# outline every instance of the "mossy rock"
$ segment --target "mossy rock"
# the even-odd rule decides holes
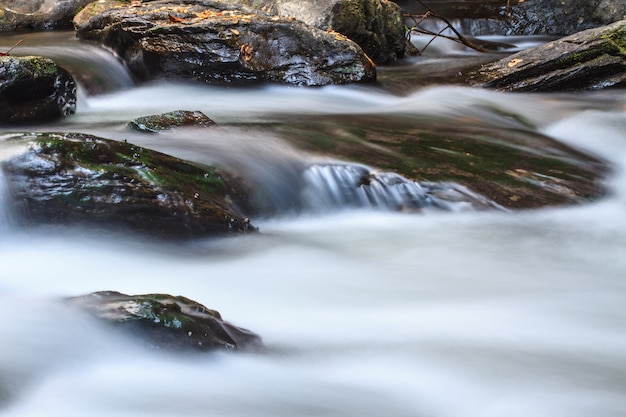
[[[24,224],[84,224],[114,230],[133,231],[167,239],[188,239],[220,234],[251,231],[255,229],[239,209],[247,204],[247,186],[230,174],[214,167],[197,165],[157,152],[127,143],[81,134],[38,133],[34,134],[16,134],[8,141],[22,150],[2,165],[14,203],[16,216]]]
[[[38,56],[15,57],[3,55],[0,59],[0,123],[7,124],[23,124],[44,122],[72,115],[76,110],[76,84],[69,72],[59,66],[50,59]]]
[[[591,29],[536,47],[525,50],[493,63],[484,65],[468,78],[474,84],[505,91],[531,91],[536,92],[593,90],[626,86],[626,19],[607,26]]]
[[[451,182],[460,184],[506,208],[513,209],[535,208],[554,205],[575,204],[596,200],[606,193],[603,182],[609,168],[604,162],[543,135],[523,128],[524,121],[520,119],[520,129],[495,129],[465,122],[457,127],[447,119],[396,115],[372,115],[296,117],[280,120],[268,127],[299,148],[341,160],[361,163],[381,170],[395,172],[415,182]]]
[[[148,133],[157,133],[160,131],[183,126],[212,126],[216,123],[203,113],[198,111],[189,111],[179,110],[157,115],[152,115],[141,117],[129,122],[129,127],[138,131]]]
[[[241,328],[223,320],[219,312],[207,308],[201,304],[186,297],[161,294],[128,295],[113,291],[101,291],[81,296],[70,298],[68,302],[113,325],[154,348],[177,352],[197,351],[202,352],[220,350],[234,351],[239,350],[256,350],[262,347],[261,337],[246,329]]]

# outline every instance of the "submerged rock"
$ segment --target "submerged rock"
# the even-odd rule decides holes
[[[247,188],[243,183],[227,173],[214,167],[195,165],[179,159],[131,144],[80,134],[42,134],[15,134],[12,141],[21,151],[14,151],[15,156],[4,162],[2,166],[18,220],[25,224],[83,224],[107,229],[139,232],[156,237],[176,240],[256,230],[238,208],[246,204]]]
[[[477,209],[501,206],[508,209],[524,209],[586,202],[600,198],[606,191],[603,184],[608,168],[604,162],[543,135],[532,132],[521,118],[518,123],[511,122],[515,116],[496,108],[483,108],[483,112],[491,112],[490,117],[505,117],[511,128],[501,129],[487,127],[466,118],[460,123],[453,123],[447,118],[440,120],[436,116],[410,117],[403,115],[371,115],[295,117],[291,116],[279,122],[274,119],[272,129],[299,148],[327,156],[335,160],[351,161],[377,168],[380,172],[347,165],[339,171],[328,164],[316,167],[308,175],[326,189],[317,192],[319,202],[349,201],[353,205],[379,207],[406,210],[419,210],[430,207],[456,210],[464,208]]]
[[[407,43],[404,18],[404,13],[400,7],[393,2],[386,0],[286,0],[242,0],[242,2],[261,9],[271,14],[287,17],[293,17],[319,29],[336,31],[356,42],[376,64],[386,64],[394,61],[404,56]]]
[[[87,311],[96,317],[116,326],[156,348],[172,351],[184,351],[245,350],[262,348],[262,340],[257,334],[224,321],[219,313],[185,297],[162,294],[128,295],[112,291],[102,291],[68,299],[70,303]]]
[[[93,0],[65,0],[61,1],[55,0],[2,0],[0,7],[0,32],[6,32],[20,30],[38,30],[62,28],[71,28],[73,18],[80,9],[90,3]]]
[[[607,26],[588,30],[536,47],[519,52],[499,61],[484,65],[471,76],[471,81],[485,87],[508,91],[572,91],[600,89],[610,87],[626,87],[626,19]]]
[[[74,114],[76,110],[76,85],[71,75],[64,69],[48,58],[33,56],[22,57],[0,56],[0,123],[9,124],[21,124],[43,122],[68,116]]]
[[[145,3],[140,7],[115,7],[94,15],[88,8],[74,20],[78,35],[82,39],[98,41],[118,53],[135,75],[143,81],[161,77],[194,80],[210,83],[233,83],[272,82],[311,86],[368,81],[375,79],[375,66],[359,46],[339,33],[319,30],[296,20],[266,15],[260,11],[230,2],[212,0],[200,1],[189,0],[185,1],[157,1]]]
[[[216,123],[203,113],[199,111],[189,111],[179,110],[166,113],[141,117],[129,122],[129,127],[142,132],[151,133],[155,133],[175,127],[184,126],[212,126]]]

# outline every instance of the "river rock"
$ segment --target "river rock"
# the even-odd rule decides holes
[[[293,116],[272,119],[273,129],[282,138],[300,149],[350,163],[339,171],[333,170],[312,172],[316,183],[327,182],[329,191],[333,194],[340,191],[351,201],[369,199],[368,207],[385,205],[402,210],[419,211],[430,208],[455,210],[469,208],[474,210],[499,206],[509,209],[527,209],[558,205],[578,204],[597,200],[606,194],[604,183],[609,168],[606,162],[533,131],[534,127],[524,118],[500,108],[484,108],[476,111],[494,112],[491,116],[505,119],[510,128],[496,129],[482,125],[478,119],[460,125],[447,118],[441,119],[434,115],[419,117],[408,117],[401,113],[355,115],[338,117],[330,115]],[[354,168],[353,162],[375,167],[370,169]],[[376,201],[382,193],[388,196],[382,201]]]
[[[504,6],[501,13],[503,18],[496,22],[495,28],[491,28],[491,34],[496,27],[498,32],[508,35],[541,35],[564,36],[573,34],[584,30],[607,25],[626,18],[626,0],[528,0],[521,2],[513,2],[508,12]]]
[[[87,10],[88,17],[78,15],[74,21],[79,38],[97,41],[117,52],[139,80],[162,78],[195,80],[210,83],[249,84],[255,82],[271,82],[310,86],[368,81],[375,80],[375,66],[359,46],[339,33],[319,30],[299,21],[265,14],[260,11],[230,2],[212,0],[162,1],[143,3],[140,7],[115,7],[93,16]]]
[[[62,28],[71,28],[73,18],[78,11],[94,0],[65,0],[61,1],[55,0],[2,0],[0,7],[0,32],[4,32],[20,30],[38,30]]]
[[[216,123],[203,113],[199,111],[194,111],[176,110],[178,111],[169,112],[157,115],[153,115],[141,117],[129,122],[129,127],[142,132],[151,133],[157,133],[160,131],[182,126],[212,126]]]
[[[242,0],[243,3],[260,8],[268,13],[288,17],[293,17],[315,27],[324,30],[333,30],[342,34],[359,44],[371,59],[377,64],[386,64],[403,57],[405,53],[406,41],[406,34],[404,18],[404,13],[398,5],[387,0],[287,0]]]
[[[470,77],[471,81],[487,87],[507,91],[569,91],[603,89],[601,88],[626,86],[626,19],[607,26],[588,30],[536,47],[525,50],[493,63],[484,65]]]
[[[120,142],[82,134],[41,134],[15,134],[10,142],[17,147],[12,158],[3,163],[2,168],[6,177],[17,222],[27,225],[42,223],[56,225],[76,224],[114,231],[135,232],[164,239],[177,240],[256,230],[238,208],[244,206],[247,200],[247,188],[241,181],[215,167],[197,165],[125,142]]]
[[[76,107],[76,85],[71,75],[65,70],[49,59],[35,56],[22,57],[0,56],[0,123],[9,124],[18,124],[42,122],[56,119],[74,114]]]
[[[588,29],[607,25],[626,18],[626,0],[482,0],[427,0],[419,3],[414,0],[397,0],[400,6],[410,14],[422,14],[427,11],[420,3],[425,5],[436,13],[449,19],[454,19],[455,26],[465,34],[474,36],[499,34],[506,35],[533,35],[566,36]]]
[[[71,298],[67,301],[85,310],[96,317],[109,323],[144,341],[154,348],[175,351],[255,350],[262,347],[262,340],[257,334],[224,321],[219,313],[185,297],[162,294],[128,295],[112,291],[102,291]]]

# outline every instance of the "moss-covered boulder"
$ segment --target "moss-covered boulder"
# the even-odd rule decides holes
[[[102,291],[68,299],[69,303],[87,311],[91,314],[155,348],[178,352],[193,351],[202,352],[220,350],[255,350],[262,347],[262,340],[257,334],[224,321],[219,313],[185,297],[160,294],[128,295],[112,291]]]
[[[156,115],[143,116],[129,122],[129,127],[140,132],[151,133],[156,133],[176,127],[187,126],[212,126],[216,123],[203,113],[199,111],[191,111],[180,110]]]
[[[541,46],[525,50],[493,63],[484,65],[469,78],[472,82],[486,87],[507,91],[572,91],[601,89],[611,87],[626,87],[626,19],[610,25],[581,32],[549,43]]]
[[[324,30],[333,30],[342,34],[359,44],[371,59],[377,64],[386,64],[403,57],[405,53],[406,37],[404,13],[400,7],[392,1],[383,0],[242,0],[243,3],[260,8],[268,13],[288,17],[293,17],[315,27]]]
[[[0,124],[21,124],[43,122],[68,116],[74,114],[76,110],[76,85],[72,76],[64,69],[48,58],[33,56],[22,57],[0,56]]]
[[[316,116],[312,117],[300,116],[274,120],[271,129],[299,148],[341,160],[362,163],[382,171],[394,172],[421,185],[427,197],[439,197],[442,204],[450,200],[449,196],[441,195],[440,191],[449,183],[460,185],[486,198],[486,205],[467,194],[464,199],[476,208],[494,203],[509,209],[526,209],[557,205],[578,204],[595,200],[606,193],[603,182],[609,169],[605,162],[536,132],[521,119],[517,128],[498,129],[465,119],[460,123],[452,123],[450,119],[431,116],[417,117],[400,113],[391,115]],[[357,187],[372,182],[369,176],[355,183]],[[497,114],[502,110],[485,108]],[[501,116],[516,117],[502,112]]]
[[[160,78],[194,80],[209,83],[244,84],[267,82],[312,86],[371,81],[375,79],[375,66],[359,46],[339,33],[320,30],[293,19],[267,15],[260,11],[236,3],[213,0],[163,1],[144,3],[139,7],[117,6],[87,18],[79,14],[74,21],[79,38],[96,41],[114,50],[126,63],[135,76],[141,80]]]
[[[17,134],[8,140],[10,146],[14,146],[13,156],[2,164],[17,221],[26,224],[79,224],[117,231],[133,231],[165,239],[186,239],[215,235],[255,230],[240,210],[247,202],[246,186],[231,175],[215,167],[200,166],[128,143],[109,140],[82,134],[42,134]]]

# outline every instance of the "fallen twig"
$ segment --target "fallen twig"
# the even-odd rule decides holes
[[[407,15],[405,16],[413,19],[415,25],[407,31],[407,36],[410,37],[410,32],[414,32],[426,35],[433,36],[433,37],[419,53],[421,54],[434,40],[435,38],[440,37],[458,42],[470,48],[480,52],[485,52],[485,49],[478,45],[472,42],[455,29],[451,22],[443,16],[435,12],[422,2],[422,0],[416,0],[420,5],[426,9],[426,13],[419,15]],[[420,24],[424,22],[429,17],[433,17],[442,21],[447,25],[437,33],[421,28]],[[452,36],[443,35],[443,33],[446,29],[450,29],[456,35]]]
[[[21,39],[15,43],[10,49],[5,52],[0,52],[0,56],[9,56],[10,52],[14,49],[21,43],[23,42],[23,39]]]

